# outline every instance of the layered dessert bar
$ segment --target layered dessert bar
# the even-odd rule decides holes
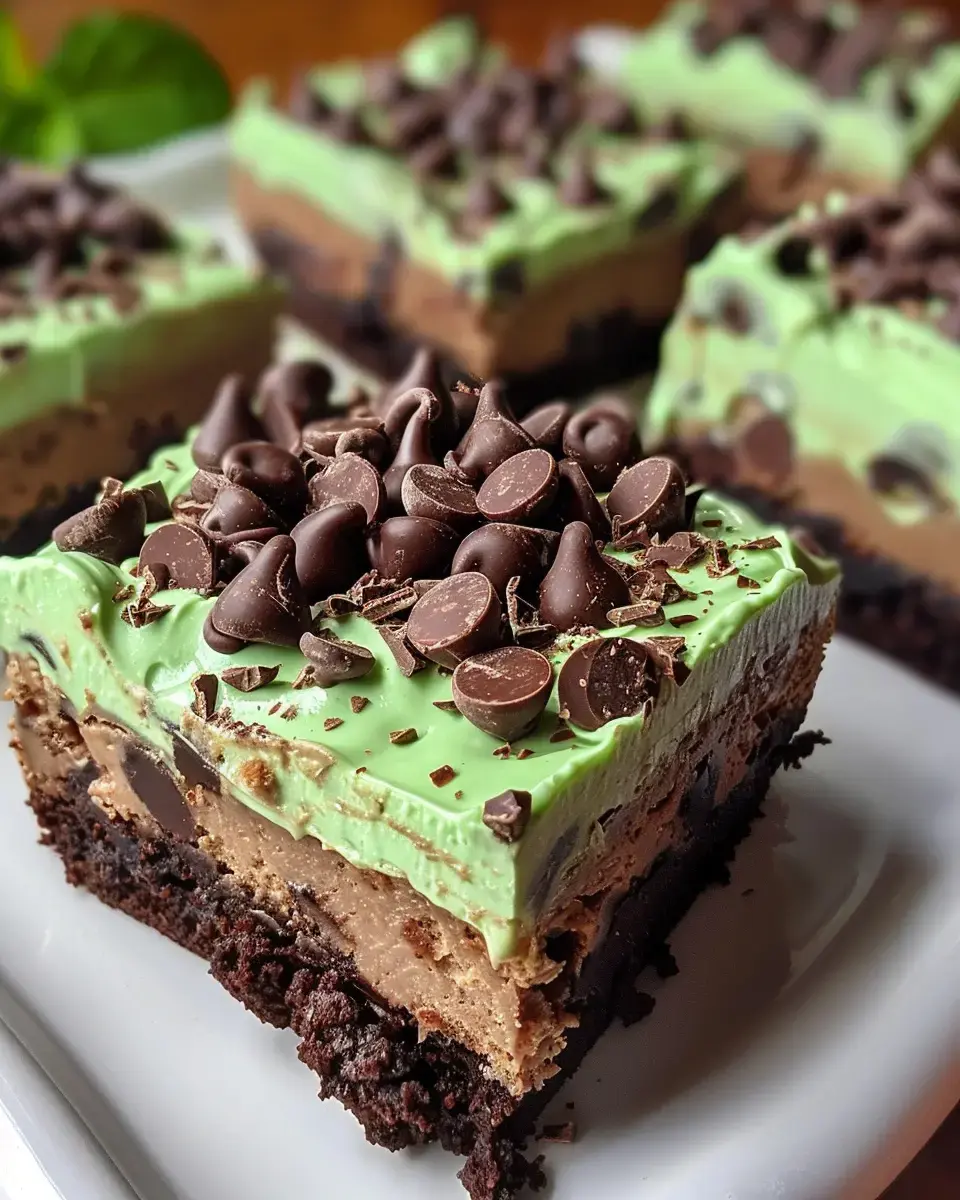
[[[816,738],[795,741],[833,624],[837,569],[737,503],[686,487],[671,459],[641,457],[631,420],[609,400],[574,414],[562,403],[538,409],[519,425],[493,382],[477,392],[402,391],[381,421],[366,410],[325,411],[318,366],[291,362],[265,377],[254,400],[228,380],[196,434],[125,485],[111,479],[97,503],[55,530],[53,543],[28,558],[0,560],[0,642],[6,649],[17,746],[44,839],[62,856],[68,878],[208,959],[213,976],[262,1020],[297,1031],[301,1059],[362,1124],[370,1140],[392,1149],[435,1140],[468,1159],[460,1176],[474,1200],[506,1197],[540,1172],[519,1153],[538,1113],[614,1016],[635,1020],[645,1009],[635,976],[746,832],[779,765],[795,763]]]
[[[941,150],[897,192],[879,198],[835,199],[820,210],[809,210],[755,239],[728,238],[689,277],[684,300],[664,343],[664,358],[647,407],[648,436],[657,444],[670,443],[696,477],[747,496],[773,519],[803,522],[845,565],[840,627],[896,656],[949,687],[960,688],[960,423],[954,396],[960,384],[960,161]]]
[[[0,474],[0,549],[17,554],[38,547],[65,513],[91,501],[102,476],[125,476],[141,466],[161,442],[178,440],[205,411],[211,392],[229,364],[255,374],[269,362],[280,290],[254,273],[228,262],[209,238],[175,228],[119,190],[93,179],[81,165],[55,176],[9,162],[0,163]]]
[[[392,59],[315,69],[297,81],[287,108],[275,104],[266,83],[255,83],[241,100],[231,135],[236,208],[266,263],[292,283],[292,311],[308,325],[386,379],[399,370],[415,342],[433,343],[461,373],[506,379],[517,402],[568,394],[636,375],[651,359],[657,336],[679,297],[685,261],[742,218],[734,154],[683,139],[668,125],[642,127],[628,99],[582,72],[568,42],[556,43],[536,71],[510,64],[464,20],[448,20],[428,30]]]
[[[683,119],[694,132],[739,147],[746,156],[749,203],[755,216],[790,215],[802,201],[822,199],[830,189],[839,187],[858,192],[883,190],[899,182],[932,145],[960,142],[960,44],[952,40],[946,13],[904,10],[889,4],[828,3],[824,0],[718,0],[714,3],[679,0],[650,29],[636,33],[623,60],[619,79],[651,120]]]

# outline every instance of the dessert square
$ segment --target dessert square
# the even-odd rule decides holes
[[[228,378],[198,431],[125,485],[111,479],[97,503],[55,530],[54,542],[26,559],[0,559],[0,631],[16,713],[13,733],[44,839],[63,857],[67,878],[208,959],[213,976],[262,1020],[297,1031],[301,1059],[362,1124],[370,1140],[393,1149],[434,1140],[468,1159],[460,1175],[472,1198],[507,1197],[540,1172],[520,1151],[544,1105],[614,1016],[635,1021],[646,1009],[634,981],[700,890],[713,880],[756,815],[774,770],[799,761],[817,739],[795,741],[834,621],[837,569],[730,499],[687,489],[674,461],[641,456],[630,416],[610,399],[576,413],[554,404],[517,424],[497,383],[453,397],[441,387],[400,392],[381,421],[365,407],[329,410],[330,374],[314,362],[273,368],[250,393]]]
[[[93,500],[100,478],[125,475],[143,466],[156,446],[178,439],[201,416],[227,364],[255,374],[269,362],[280,291],[259,274],[229,263],[216,245],[199,232],[177,229],[118,189],[93,178],[81,164],[58,176],[8,161],[0,167],[0,468],[5,482],[0,498],[0,549],[15,554],[37,548],[60,518]]]
[[[682,119],[700,136],[715,137],[745,151],[748,201],[755,215],[784,217],[805,201],[820,200],[834,188],[861,192],[883,190],[899,182],[932,145],[960,143],[960,45],[953,39],[947,14],[941,11],[905,11],[889,4],[875,5],[730,0],[702,3],[679,0],[651,28],[637,33],[625,58],[620,81],[651,120]]]
[[[951,396],[960,378],[960,296],[956,260],[960,245],[960,161],[944,149],[898,191],[876,198],[834,198],[820,210],[810,209],[755,239],[727,238],[704,263],[691,272],[682,304],[665,340],[663,361],[645,412],[650,441],[670,443],[697,477],[747,496],[772,518],[803,523],[845,564],[840,626],[949,687],[960,688],[960,427]]]
[[[642,129],[627,97],[582,71],[568,41],[554,45],[537,71],[514,66],[481,40],[471,22],[451,19],[429,29],[392,59],[317,68],[298,81],[286,110],[276,105],[265,82],[255,83],[241,99],[231,136],[236,207],[266,264],[291,282],[293,313],[384,378],[397,372],[417,342],[432,342],[459,374],[507,379],[514,400],[553,399],[633,376],[650,363],[658,335],[678,299],[685,262],[741,219],[736,157],[721,148],[677,139],[667,127]]]

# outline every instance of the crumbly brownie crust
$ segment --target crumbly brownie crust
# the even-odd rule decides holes
[[[437,1032],[419,1040],[417,1022],[403,1009],[383,1001],[358,974],[354,964],[311,919],[306,905],[284,913],[255,897],[214,859],[193,845],[106,815],[90,796],[100,774],[96,765],[72,769],[67,776],[41,775],[25,760],[32,804],[47,843],[61,856],[68,879],[208,960],[213,977],[263,1021],[293,1030],[300,1036],[299,1056],[320,1078],[320,1097],[336,1097],[361,1121],[369,1140],[391,1149],[437,1140],[447,1149],[468,1157],[460,1176],[474,1200],[505,1200],[526,1183],[541,1180],[539,1165],[526,1163],[520,1151],[539,1113],[614,1017],[636,1019],[638,1002],[633,980],[655,955],[670,930],[705,886],[724,877],[724,865],[759,809],[773,771],[792,756],[790,741],[803,719],[802,710],[781,715],[768,729],[744,778],[719,808],[712,805],[718,775],[706,769],[682,801],[695,836],[689,851],[664,853],[644,877],[636,879],[614,914],[610,935],[584,965],[576,989],[581,1025],[570,1034],[556,1077],[518,1102],[485,1071],[483,1058]],[[71,718],[64,713],[55,725],[36,721],[27,700],[19,701],[18,718],[54,757],[80,737]]]

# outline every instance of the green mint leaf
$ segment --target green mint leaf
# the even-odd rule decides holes
[[[41,131],[52,110],[49,101],[39,94],[9,90],[0,83],[0,154],[28,160],[36,160],[38,144],[41,139]]]
[[[35,69],[29,59],[21,35],[10,13],[5,8],[0,8],[0,87],[6,92],[16,93],[27,90],[30,86],[35,74]]]
[[[61,118],[56,136],[77,143],[70,152],[88,155],[129,152],[224,119],[230,108],[230,89],[218,65],[190,35],[161,20],[137,14],[102,14],[79,20],[69,27],[60,45],[41,71],[44,82],[57,92],[69,120]],[[67,127],[75,132],[64,137]]]

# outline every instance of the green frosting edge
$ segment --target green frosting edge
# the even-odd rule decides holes
[[[521,261],[527,281],[535,286],[572,267],[645,240],[660,241],[666,230],[688,227],[735,177],[738,168],[735,154],[707,143],[630,143],[629,139],[584,133],[595,149],[597,178],[612,195],[610,202],[579,209],[562,204],[552,182],[516,177],[506,170],[500,182],[515,205],[477,236],[458,236],[455,223],[465,185],[464,181],[422,183],[403,160],[374,147],[343,145],[317,129],[307,128],[273,106],[270,85],[262,80],[251,83],[241,96],[230,132],[232,159],[264,187],[294,194],[342,225],[376,242],[398,232],[407,257],[440,275],[478,303],[494,297],[498,268]],[[413,75],[425,81],[443,81],[463,62],[463,22],[444,22],[426,31],[401,53]],[[312,72],[313,85],[335,106],[359,100],[363,73],[360,63],[346,63]],[[637,230],[638,219],[664,184],[677,185],[681,198],[674,216],[645,230]]]
[[[927,65],[911,74],[911,94],[917,110],[908,121],[897,116],[892,101],[897,74],[892,63],[882,63],[866,74],[859,96],[833,99],[825,95],[811,79],[792,71],[769,55],[760,39],[745,37],[732,38],[710,57],[700,57],[693,48],[688,32],[701,19],[706,7],[695,0],[680,0],[651,28],[635,35],[621,65],[619,79],[649,119],[657,119],[671,111],[682,110],[701,132],[752,147],[792,148],[801,129],[814,129],[820,139],[817,162],[822,169],[891,182],[901,179],[960,97],[960,43],[940,45]],[[837,4],[838,19],[849,21],[857,9],[853,4]],[[923,13],[905,13],[904,22],[923,20]]]
[[[9,318],[0,323],[0,347],[26,346],[27,354],[10,362],[0,360],[0,432],[22,425],[42,414],[61,407],[81,407],[90,399],[91,383],[105,378],[110,384],[119,364],[149,363],[161,352],[166,362],[178,350],[168,340],[168,319],[201,311],[225,301],[277,290],[277,283],[218,254],[209,234],[198,229],[178,228],[172,250],[137,256],[135,268],[126,277],[140,289],[141,301],[129,312],[119,312],[107,296],[83,296],[53,302],[30,298],[36,309],[32,315]]]
[[[589,799],[596,812],[577,812],[591,778],[643,733],[643,716],[626,718],[564,741],[549,741],[558,726],[556,688],[538,730],[521,744],[534,752],[528,759],[494,757],[497,742],[458,715],[435,708],[434,701],[450,699],[450,678],[432,667],[404,679],[372,624],[353,616],[332,623],[340,636],[369,647],[378,660],[370,675],[332,688],[291,689],[305,661],[297,650],[255,645],[228,657],[211,650],[201,635],[203,621],[214,601],[177,589],[153,597],[171,611],[137,630],[121,619],[120,591],[136,581],[125,564],[123,569],[49,545],[25,560],[0,559],[0,644],[12,652],[37,654],[27,635],[40,635],[48,645],[56,668],[38,662],[82,714],[93,703],[171,757],[171,729],[182,725],[196,674],[242,665],[280,665],[276,682],[246,695],[220,682],[218,704],[229,707],[234,720],[266,728],[267,740],[226,740],[219,768],[238,800],[296,837],[313,836],[358,866],[406,879],[419,893],[481,931],[494,963],[514,954],[538,916],[535,892],[553,850],[574,825],[580,838],[611,802],[607,793]],[[707,494],[698,501],[696,523],[701,532],[735,541],[775,534],[781,545],[773,550],[733,550],[731,560],[760,585],[749,590],[737,586],[735,577],[710,578],[703,563],[677,576],[692,591],[713,593],[669,606],[669,618],[695,612],[699,620],[678,630],[668,623],[656,629],[623,628],[606,632],[636,638],[683,632],[691,675],[682,688],[698,689],[704,665],[756,617],[798,586],[831,582],[837,571],[830,562],[809,560],[782,529],[769,529],[738,504]],[[524,836],[513,845],[498,841],[481,821],[484,801],[511,787],[532,793],[532,818]],[[131,484],[160,479],[171,497],[185,488],[194,471],[187,444],[163,451]],[[265,755],[274,770],[275,788],[268,798],[250,791],[241,769],[252,752]],[[413,726],[420,736],[407,746],[390,744],[390,731]],[[447,764],[458,773],[445,787],[434,786],[428,773]],[[335,761],[318,776],[317,746],[327,747]],[[350,701],[357,694],[370,702],[354,714]],[[342,718],[339,728],[323,731],[328,717]]]
[[[777,249],[810,214],[804,213],[749,242],[730,236],[687,275],[682,302],[664,337],[660,366],[643,414],[648,444],[657,444],[686,428],[722,425],[736,396],[750,393],[788,416],[800,457],[838,459],[853,476],[866,482],[869,460],[908,439],[936,447],[945,467],[938,480],[942,494],[960,506],[960,414],[955,399],[960,380],[960,347],[939,333],[932,321],[918,320],[892,306],[859,304],[838,310],[832,298],[826,261],[815,256],[811,276],[783,276],[774,264]],[[714,319],[731,287],[748,308],[754,328],[748,336],[734,334]],[[876,496],[892,520],[907,524],[926,519],[926,506],[903,498]],[[848,202],[843,196],[833,196],[826,207],[839,212]]]

